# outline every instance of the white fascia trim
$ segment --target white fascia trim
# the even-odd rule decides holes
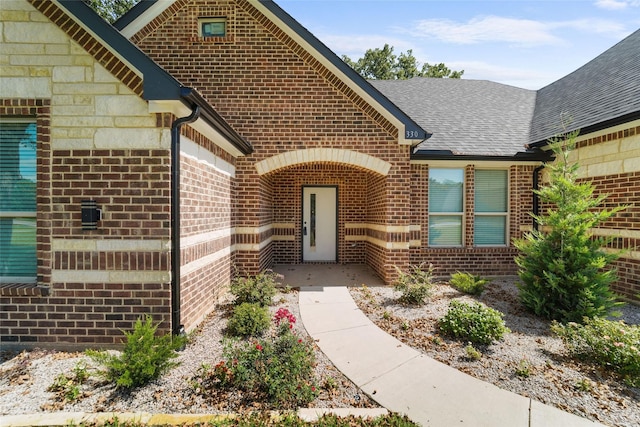
[[[122,34],[130,40],[134,35],[150,22],[158,16],[166,9],[178,0],[163,0],[156,2],[143,13],[123,29],[121,31]]]
[[[226,139],[225,136],[209,125],[203,120],[200,118],[195,122],[188,125],[193,128],[212,141],[218,146],[236,158],[245,155]],[[171,113],[178,118],[188,116],[193,112],[179,100],[157,100],[153,101],[149,101],[149,113]]]
[[[405,139],[405,127],[403,123],[381,105],[365,91],[357,85],[349,84],[350,80],[347,76],[310,45],[310,44],[278,18],[258,0],[248,0],[252,5],[273,22],[290,37],[294,40],[308,52],[309,52],[320,62],[350,87],[356,93],[365,100],[398,129],[398,143],[401,145],[415,145],[417,140]]]

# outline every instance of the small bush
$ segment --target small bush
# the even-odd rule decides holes
[[[55,393],[57,399],[64,402],[69,401],[75,401],[81,398],[83,394],[81,391],[80,386],[90,377],[85,364],[86,363],[80,362],[73,368],[73,372],[71,376],[62,373],[57,376],[52,384],[47,389],[47,390]]]
[[[583,326],[572,322],[565,325],[554,321],[551,327],[552,331],[561,338],[569,350],[576,358],[607,367],[622,376],[628,384],[636,387],[640,386],[640,325],[628,325],[621,321],[613,321],[600,318],[589,319],[585,317]]]
[[[186,337],[175,337],[170,335],[156,336],[157,325],[154,325],[151,316],[146,316],[145,322],[138,318],[132,333],[124,332],[127,340],[122,354],[116,355],[109,352],[88,350],[87,355],[107,369],[101,373],[109,382],[115,382],[116,386],[120,388],[130,389],[144,385],[155,379],[168,370],[178,365],[171,360],[177,357],[176,350],[184,346]]]
[[[439,320],[439,327],[445,333],[459,339],[469,341],[476,344],[483,344],[488,345],[497,340],[501,339],[505,333],[510,332],[506,327],[504,322],[502,313],[494,309],[485,306],[479,303],[467,303],[456,300],[450,302],[449,309],[445,316]]]
[[[230,291],[235,297],[234,305],[238,305],[246,303],[258,304],[264,306],[272,305],[272,299],[276,292],[276,274],[272,272],[266,271],[253,276],[245,277],[235,277],[230,286]]]
[[[242,303],[234,308],[234,312],[228,322],[227,329],[229,333],[234,336],[245,337],[256,337],[261,335],[268,329],[270,321],[267,308],[255,303]]]
[[[393,288],[402,294],[398,300],[402,303],[416,305],[420,305],[424,304],[429,296],[432,285],[433,267],[430,265],[428,269],[424,270],[424,265],[414,265],[410,266],[409,272],[405,272],[396,267],[398,273],[398,277]]]
[[[450,281],[450,285],[458,290],[467,294],[480,295],[484,290],[485,286],[489,281],[478,276],[467,273],[457,272],[452,275]]]
[[[256,399],[268,401],[278,408],[294,408],[305,405],[314,400],[318,393],[314,373],[315,356],[312,343],[298,337],[291,327],[296,318],[284,309],[279,311],[280,315],[273,319],[277,323],[275,332],[266,338],[248,342],[227,342],[223,353],[225,360],[219,363],[212,369],[203,368],[200,375],[202,378],[195,382],[200,393],[207,393],[208,386],[237,389],[253,394]]]
[[[523,378],[527,378],[531,376],[532,372],[532,368],[531,364],[526,358],[522,358],[519,362],[519,363],[515,370],[515,373],[518,377]]]
[[[470,343],[463,349],[465,350],[465,354],[467,359],[473,361],[477,361],[481,359],[482,357],[482,353],[478,350]]]

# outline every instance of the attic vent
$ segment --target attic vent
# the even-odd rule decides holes
[[[227,37],[227,22],[226,17],[214,17],[212,18],[199,18],[199,36],[207,38],[210,37]]]

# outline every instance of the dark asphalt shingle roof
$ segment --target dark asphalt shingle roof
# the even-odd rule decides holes
[[[591,127],[640,112],[640,29],[572,73],[553,83],[539,90],[531,130],[530,142],[534,143],[544,141],[562,132],[580,129],[584,132]],[[568,127],[563,130],[563,121],[568,122]]]
[[[525,146],[528,142],[531,121],[534,111],[536,96],[535,91],[482,80],[423,78],[415,78],[407,80],[371,80],[370,83],[410,116],[423,128],[433,135],[417,147],[418,152],[437,150],[450,151],[454,155],[513,156],[517,153],[526,151]]]

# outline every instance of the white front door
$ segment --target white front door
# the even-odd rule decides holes
[[[303,187],[303,261],[312,261],[335,262],[337,258],[337,187]]]

